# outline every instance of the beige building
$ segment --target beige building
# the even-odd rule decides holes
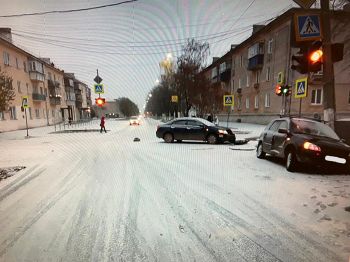
[[[13,79],[13,85],[15,93],[14,101],[10,101],[8,108],[4,111],[0,113],[0,132],[22,129],[26,129],[25,112],[21,110],[22,102],[23,97],[28,97],[29,107],[26,111],[27,113],[28,127],[30,128],[54,124],[63,121],[68,120],[70,106],[74,106],[74,121],[81,118],[76,116],[79,112],[75,112],[76,103],[75,97],[74,82],[75,78],[68,82],[68,87],[66,86],[65,75],[63,71],[59,69],[47,58],[38,58],[13,44],[10,28],[0,28],[0,69]],[[91,104],[91,92],[85,84],[79,82],[82,90],[81,97],[82,102],[81,109],[83,108],[87,111]],[[91,116],[87,112],[83,118]],[[68,95],[65,91],[69,91]]]
[[[299,112],[300,99],[294,97],[295,91],[295,81],[300,78],[305,77],[290,69],[292,64],[292,58],[299,50],[295,44],[293,16],[297,14],[302,14],[303,10],[292,8],[265,26],[254,26],[252,35],[239,45],[233,46],[229,52],[214,62],[204,71],[214,84],[222,87],[226,90],[235,95],[235,105],[232,109],[232,120],[240,119],[245,122],[267,123],[273,118],[277,117],[282,113],[289,113],[296,116]],[[350,117],[350,26],[350,13],[343,11],[336,11],[331,14],[332,43],[340,42],[345,44],[343,60],[334,64],[336,107],[336,119]],[[323,118],[323,90],[322,71],[310,75],[307,97],[301,100],[301,112],[303,116]],[[275,94],[275,89],[279,75],[283,76],[285,83],[292,87],[292,95],[288,97],[284,105],[281,97]],[[230,69],[225,65],[230,59],[232,63]],[[223,76],[230,70],[229,80]],[[316,14],[320,10],[311,10]]]

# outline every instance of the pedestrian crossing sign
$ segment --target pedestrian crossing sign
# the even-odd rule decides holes
[[[94,90],[95,94],[103,94],[104,92],[104,88],[103,84],[95,84],[94,86]]]
[[[322,38],[322,30],[320,21],[320,16],[316,14],[308,14],[304,15],[296,15],[294,21],[295,25],[296,41],[305,41],[318,40]]]
[[[297,80],[296,79],[295,88],[295,98],[302,98],[307,96],[307,78],[302,78]]]
[[[234,96],[232,95],[224,95],[224,106],[234,106]]]
[[[28,96],[23,96],[22,99],[22,107],[25,108],[29,108],[29,105]]]

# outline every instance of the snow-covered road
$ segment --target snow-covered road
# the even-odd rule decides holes
[[[350,213],[343,209],[350,204],[350,176],[288,173],[280,162],[273,160],[257,160],[254,151],[242,151],[230,150],[231,145],[210,145],[202,143],[167,144],[155,137],[157,121],[146,118],[140,126],[129,126],[127,121],[107,120],[107,135],[95,132],[52,134],[52,127],[30,130],[33,138],[23,139],[24,131],[0,134],[1,156],[0,167],[22,165],[28,167],[14,176],[0,182],[0,261],[328,261],[347,261],[350,253]],[[237,138],[256,136],[264,127],[255,125],[233,124],[240,131],[247,130]],[[256,144],[253,140],[247,144],[234,148],[254,149]],[[134,137],[139,137],[141,142],[133,142]]]

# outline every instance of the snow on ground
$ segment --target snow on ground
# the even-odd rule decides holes
[[[350,254],[350,213],[343,209],[349,205],[350,191],[350,177],[341,175],[320,175],[311,171],[300,173],[288,173],[281,162],[274,159],[259,160],[255,156],[255,151],[234,151],[229,148],[255,148],[256,140],[240,146],[224,145],[209,145],[205,143],[189,142],[167,144],[155,137],[156,125],[160,122],[146,118],[140,126],[129,126],[127,121],[110,120],[106,121],[107,134],[95,132],[52,134],[53,126],[29,130],[32,138],[24,139],[25,130],[0,134],[1,151],[6,152],[0,161],[0,167],[22,165],[28,167],[0,183],[0,261],[36,261],[205,261],[346,261]],[[235,131],[241,131],[237,136],[238,140],[259,135],[264,126],[232,122],[230,126]],[[99,128],[99,121],[89,124],[91,129]],[[139,137],[141,142],[133,142],[134,137]]]

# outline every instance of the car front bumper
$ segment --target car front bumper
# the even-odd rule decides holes
[[[227,142],[234,143],[236,140],[236,138],[234,134],[230,135],[232,134],[219,134],[218,136],[218,140],[220,143]]]
[[[302,151],[297,154],[297,160],[302,163],[309,164],[313,164],[317,166],[335,165],[342,166],[349,166],[350,164],[350,157],[348,156],[326,155],[321,153],[317,154],[316,152],[309,151],[311,152],[303,151]],[[346,163],[341,163],[342,159],[344,159]]]

